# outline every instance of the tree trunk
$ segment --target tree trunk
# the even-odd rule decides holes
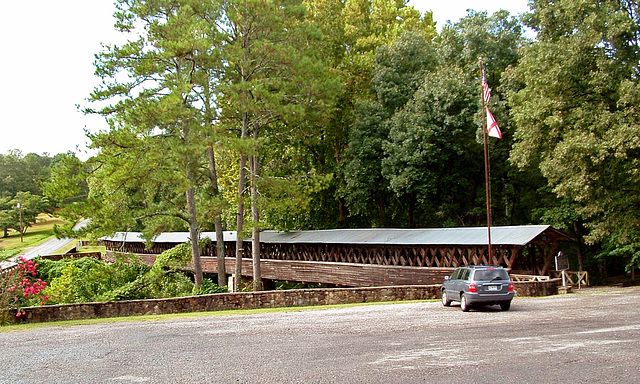
[[[19,228],[21,243],[25,242],[24,241],[24,232],[22,211],[22,204],[20,203],[18,204],[19,214]]]
[[[218,284],[218,286],[225,286],[228,284],[227,280],[225,264],[225,247],[221,215],[220,211],[216,211],[215,214],[216,249]],[[212,147],[208,147],[207,152],[212,190],[214,196],[219,196],[219,192],[214,152]]]
[[[253,226],[252,229],[252,250],[253,272],[253,291],[259,291],[263,290],[260,266],[260,234],[259,219],[258,188],[257,183],[259,172],[259,158],[258,153],[259,149],[255,147],[255,152],[252,154],[250,164],[251,190],[251,206]],[[257,144],[258,134],[258,127],[254,127],[254,138]]]
[[[338,201],[339,217],[339,225],[340,227],[344,227],[349,214],[349,211],[346,204],[345,199],[341,197]]]
[[[241,152],[240,161],[238,187],[238,199],[237,222],[236,258],[235,268],[234,291],[238,292],[240,289],[240,284],[242,276],[242,257],[244,252],[243,245],[243,235],[242,235],[244,224],[244,192],[246,180],[246,171],[247,155]],[[248,131],[249,118],[248,113],[243,113],[241,138],[245,139]]]
[[[194,188],[189,188],[186,192],[186,196],[189,215],[189,228],[194,277],[196,288],[200,288],[203,280],[203,275],[201,263],[199,244],[199,237],[196,214],[196,210],[194,194]],[[189,172],[190,177],[192,178],[191,172]]]
[[[189,185],[185,192],[188,214],[188,218],[192,259],[193,267],[194,280],[196,288],[199,289],[203,280],[203,275],[201,263],[201,258],[199,246],[199,233],[197,219],[197,214],[195,200],[195,178],[192,160],[189,154],[186,154],[184,160],[186,171],[186,175]],[[189,144],[190,132],[188,125],[185,125],[183,132],[184,137],[183,138],[185,147]]]
[[[240,164],[238,188],[237,232],[236,249],[235,275],[234,284],[234,292],[239,292],[242,273],[242,259],[244,251],[243,246],[243,235],[242,235],[244,223],[244,193],[246,174],[245,168],[247,160],[247,156],[243,154],[240,158]]]
[[[409,200],[408,205],[408,228],[414,228],[415,225],[414,212],[415,205],[414,204],[413,198],[412,196]]]

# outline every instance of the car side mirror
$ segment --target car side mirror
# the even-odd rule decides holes
[[[444,277],[445,281],[446,281],[450,279],[450,276],[446,276]]]

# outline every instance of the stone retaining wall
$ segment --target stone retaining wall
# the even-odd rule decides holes
[[[233,293],[228,293],[163,299],[57,305],[49,305],[23,308],[25,315],[20,317],[8,316],[14,323],[39,322],[146,315],[244,309],[292,307],[356,303],[435,299],[440,298],[440,285],[414,285],[408,286],[353,288],[308,289]],[[559,279],[553,279],[547,282],[518,282],[513,284],[518,296],[540,296],[557,294]]]

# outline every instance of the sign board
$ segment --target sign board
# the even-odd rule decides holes
[[[556,270],[558,271],[562,271],[569,270],[569,261],[568,256],[565,255],[560,251],[556,257],[555,259],[556,265]]]

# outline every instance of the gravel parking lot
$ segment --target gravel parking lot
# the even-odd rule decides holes
[[[608,289],[589,289],[581,293],[541,298],[516,298],[509,312],[490,307],[464,313],[456,306],[445,308],[438,302],[395,304],[250,315],[213,316],[146,322],[134,322],[64,327],[48,327],[32,330],[0,333],[1,366],[0,383],[62,382],[103,383],[147,382],[152,383],[178,382],[251,383],[473,383],[500,382],[545,383],[640,383],[640,287]]]

